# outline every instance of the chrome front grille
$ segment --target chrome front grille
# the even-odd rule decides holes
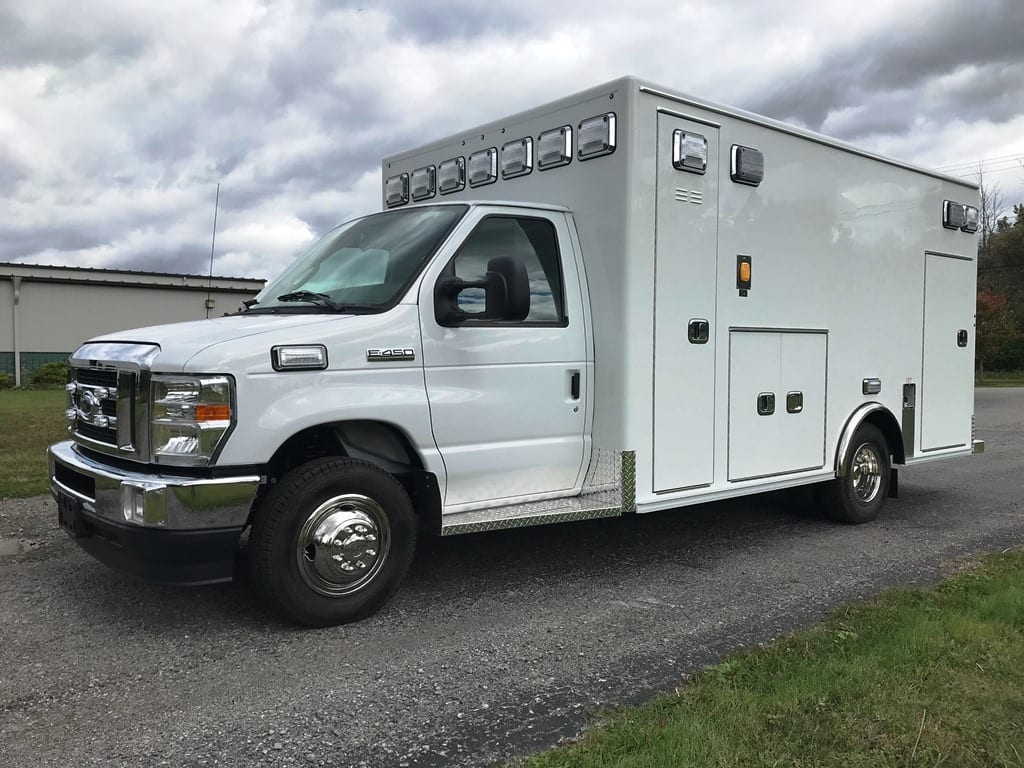
[[[136,375],[131,371],[97,367],[74,368],[67,387],[68,397],[67,412],[69,428],[75,438],[90,446],[113,452],[133,454],[133,404],[136,386]]]

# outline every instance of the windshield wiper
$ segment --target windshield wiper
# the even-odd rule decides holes
[[[300,290],[283,294],[276,297],[277,301],[288,302],[301,301],[310,303],[330,309],[333,311],[338,312],[345,310],[345,306],[334,301],[328,294],[315,292],[307,290]]]

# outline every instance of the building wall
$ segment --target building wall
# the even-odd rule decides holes
[[[207,294],[205,290],[32,282],[22,281],[19,314],[21,345],[23,351],[46,352],[71,352],[85,340],[105,333],[139,327],[207,318],[206,303]],[[253,296],[255,292],[244,294],[213,291],[210,296],[216,305],[210,311],[210,317],[217,317],[236,310],[240,302]]]
[[[173,285],[173,276],[161,276],[148,285],[134,275],[113,273],[85,281],[70,279],[41,279],[25,276],[21,278],[18,305],[14,305],[14,277],[0,274],[0,371],[16,376],[15,350],[20,351],[20,384],[26,384],[40,365],[55,360],[64,360],[85,340],[105,333],[139,327],[207,318],[207,290],[194,280],[188,285],[189,276],[181,276],[182,285]],[[209,296],[213,303],[208,317],[217,317],[236,310],[241,302],[256,295],[263,285],[256,281],[232,281],[219,278]]]

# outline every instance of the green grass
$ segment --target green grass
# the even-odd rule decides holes
[[[63,390],[15,390],[0,392],[0,498],[33,496],[48,493],[45,451],[47,446],[67,437],[64,413],[66,396]]]
[[[1024,387],[1024,373],[994,373],[990,374],[986,374],[984,378],[976,378],[975,385],[979,387]]]
[[[1024,766],[1024,551],[995,556],[931,589],[888,591],[874,601],[847,608],[819,628],[785,637],[765,648],[738,654],[680,685],[677,695],[662,697],[645,706],[612,713],[576,743],[523,761],[528,768],[595,767],[773,766],[857,768],[911,766]]]

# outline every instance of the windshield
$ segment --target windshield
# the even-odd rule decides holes
[[[329,232],[297,259],[295,263],[265,287],[248,311],[299,311],[374,312],[386,310],[394,305],[468,208],[460,204],[390,211],[369,216],[343,224]]]

